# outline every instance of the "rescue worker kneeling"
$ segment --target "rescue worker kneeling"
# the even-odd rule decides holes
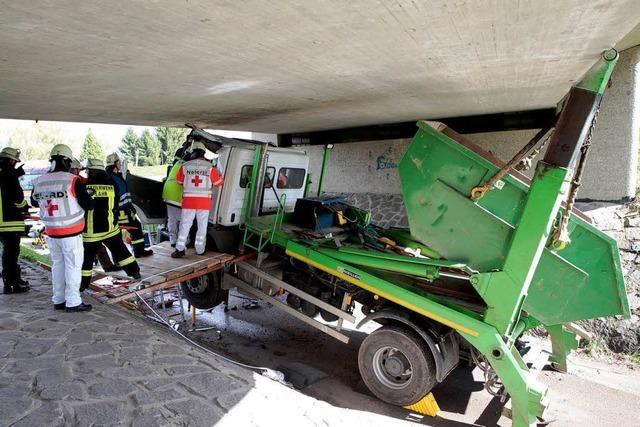
[[[118,207],[117,202],[119,195],[116,191],[115,184],[105,171],[103,162],[99,159],[87,159],[88,178],[86,182],[88,193],[93,197],[95,205],[94,210],[86,212],[86,227],[83,234],[84,252],[84,259],[82,267],[82,283],[80,291],[85,290],[91,282],[93,266],[96,254],[103,245],[111,252],[114,262],[120,265],[128,275],[136,279],[140,279],[140,269],[134,257],[129,251],[123,241],[118,223]]]
[[[83,255],[82,233],[85,227],[85,212],[93,209],[94,203],[85,186],[78,177],[70,173],[71,163],[73,156],[70,148],[63,144],[56,144],[50,152],[51,167],[50,171],[34,180],[32,196],[32,204],[40,209],[40,217],[47,233],[52,265],[53,303],[56,310],[64,309],[68,312],[88,311],[92,308],[90,304],[84,304],[80,296],[81,274]]]
[[[195,240],[195,247],[197,255],[202,255],[205,251],[208,220],[212,202],[212,192],[213,186],[219,187],[223,186],[224,179],[218,170],[209,160],[205,159],[205,145],[201,142],[192,142],[192,160],[187,161],[180,167],[176,179],[178,183],[183,186],[182,211],[176,249],[171,256],[177,258],[185,256],[186,241],[195,217],[197,224],[197,230]]]

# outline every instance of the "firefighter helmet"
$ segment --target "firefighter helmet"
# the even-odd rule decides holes
[[[67,145],[63,144],[56,144],[52,149],[50,153],[50,159],[53,159],[55,157],[61,157],[66,158],[70,160],[73,160],[73,155],[72,151]]]
[[[89,158],[87,161],[87,169],[92,170],[104,170],[105,168],[104,163],[101,159],[93,158]]]
[[[205,151],[206,149],[205,145],[202,142],[196,141],[194,142],[193,142],[191,147],[191,151],[200,150]]]
[[[17,161],[18,163],[20,160],[20,150],[15,148],[9,147],[4,147],[0,152],[0,158],[5,158]]]
[[[120,161],[120,159],[117,153],[110,153],[106,158],[106,166],[112,166],[116,164],[116,162]]]

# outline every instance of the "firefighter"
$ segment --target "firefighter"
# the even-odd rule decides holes
[[[167,207],[167,227],[169,234],[169,239],[171,246],[175,248],[177,240],[178,229],[178,225],[181,218],[181,208],[183,192],[183,187],[178,183],[176,178],[181,166],[184,163],[183,156],[186,157],[184,150],[181,148],[176,151],[174,161],[169,171],[163,187],[163,200]]]
[[[94,209],[94,203],[85,186],[78,177],[69,172],[73,156],[70,148],[63,144],[56,144],[50,152],[51,170],[35,180],[32,195],[32,204],[40,208],[40,216],[46,230],[52,263],[53,304],[56,310],[66,309],[67,312],[82,312],[91,310],[92,305],[83,303],[80,294],[81,274],[83,255],[82,233],[85,227],[85,211]]]
[[[191,227],[195,218],[197,222],[197,230],[195,240],[195,247],[197,255],[202,255],[205,250],[208,219],[212,201],[212,192],[213,186],[220,188],[224,181],[222,176],[216,167],[204,157],[205,147],[202,142],[196,141],[192,143],[191,160],[184,163],[179,169],[176,179],[179,185],[183,185],[182,211],[178,238],[175,251],[172,253],[172,257],[177,258],[185,256],[185,245]]]
[[[6,147],[0,151],[0,241],[3,245],[2,256],[2,272],[4,284],[3,293],[8,294],[28,292],[29,288],[28,282],[21,279],[18,263],[20,248],[20,237],[25,231],[24,215],[28,213],[28,206],[18,179],[24,172],[21,167],[16,168],[16,164],[20,161],[20,150],[10,147]]]
[[[118,205],[119,213],[119,224],[126,227],[132,239],[132,243],[135,258],[139,258],[149,256],[153,254],[152,250],[145,249],[144,236],[141,223],[138,219],[133,206],[131,195],[129,191],[128,186],[122,172],[122,163],[117,154],[113,153],[106,157],[106,172],[114,182],[116,186],[116,190],[119,195]]]
[[[105,171],[103,161],[99,159],[87,159],[88,178],[86,182],[88,192],[93,197],[95,205],[94,210],[86,212],[86,227],[83,234],[84,252],[84,259],[82,269],[82,282],[80,291],[86,290],[91,281],[93,266],[97,251],[102,247],[108,248],[112,255],[115,262],[120,265],[129,276],[135,279],[140,279],[140,269],[134,257],[123,242],[118,224],[118,208],[117,203],[119,196],[116,190],[115,184]]]
[[[71,162],[71,167],[69,172],[79,177],[80,180],[84,183],[85,179],[80,174],[83,169],[82,165],[78,159],[74,158],[73,158]]]
[[[98,249],[97,255],[96,255],[105,272],[111,272],[118,271],[122,270],[122,267],[113,264],[109,256],[105,247],[101,245]],[[86,185],[86,178],[80,174],[85,169],[82,165],[78,160],[74,158],[71,163],[70,173],[77,176],[80,180],[82,182]]]

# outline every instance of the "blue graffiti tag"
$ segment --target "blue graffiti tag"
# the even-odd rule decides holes
[[[397,168],[397,164],[391,159],[386,158],[384,155],[381,155],[376,158],[376,170],[389,169]]]

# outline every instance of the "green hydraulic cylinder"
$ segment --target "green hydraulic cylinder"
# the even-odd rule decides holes
[[[466,270],[466,266],[463,264],[445,260],[436,260],[424,258],[419,258],[396,254],[352,248],[343,248],[337,249],[320,247],[317,251],[324,254],[347,263],[376,269],[415,276],[424,278],[432,281],[438,279],[441,268],[448,268],[462,270]]]

